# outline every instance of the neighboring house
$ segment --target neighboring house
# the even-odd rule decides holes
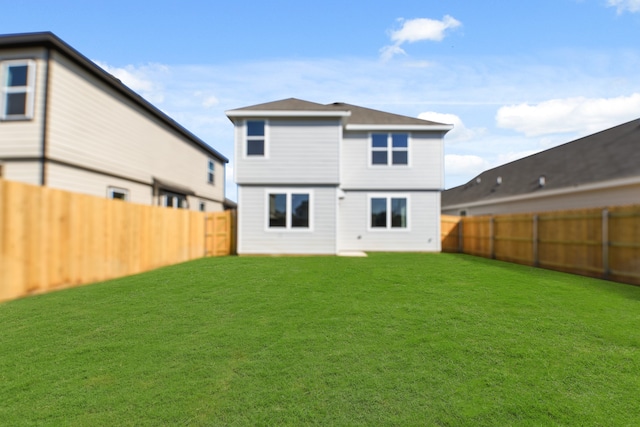
[[[238,254],[334,254],[351,251],[440,251],[440,192],[443,187],[443,136],[452,126],[341,103],[325,105],[294,99],[277,101],[225,112],[235,126],[235,180],[238,185]]]
[[[636,204],[640,204],[640,119],[632,121],[492,169],[484,172],[464,185],[449,189],[442,193],[442,213],[454,215],[476,215],[536,212]]]
[[[222,210],[225,200],[225,166],[229,160],[53,34],[49,32],[0,36],[0,176],[7,179],[105,197],[123,199],[133,202],[210,211]]]

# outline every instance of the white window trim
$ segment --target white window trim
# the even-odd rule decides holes
[[[410,195],[404,193],[400,194],[388,193],[369,193],[367,196],[367,230],[373,232],[382,232],[386,233],[393,232],[407,232],[411,230],[411,204]],[[387,202],[387,223],[386,227],[372,227],[371,220],[372,213],[371,210],[371,200],[374,198],[385,198]],[[391,227],[392,216],[391,215],[391,198],[402,198],[406,199],[407,221],[406,227]]]
[[[130,197],[129,190],[127,189],[117,187],[109,186],[107,189],[107,198],[115,200],[120,200],[129,201]],[[115,192],[121,193],[125,195],[125,199],[117,199],[113,197]]]
[[[9,60],[0,62],[0,120],[27,120],[33,118],[34,108],[35,89],[36,77],[36,62],[33,60]],[[8,93],[21,93],[26,91],[26,111],[24,115],[6,115],[6,101]],[[18,89],[7,87],[8,72],[8,68],[12,66],[21,66],[25,64],[28,68],[27,77],[27,86]]]
[[[407,132],[384,132],[372,132],[368,134],[368,164],[370,168],[390,167],[397,168],[406,168],[411,167],[412,161],[411,149],[412,141],[411,133]],[[407,164],[393,164],[392,161],[393,156],[392,135],[394,134],[403,134],[407,135]],[[374,150],[373,145],[373,134],[387,134],[387,145],[386,149],[387,155],[387,164],[373,164],[372,152],[376,151],[384,151],[379,148]],[[404,150],[396,150],[399,151],[406,151]]]
[[[243,154],[243,159],[269,159],[269,137],[270,131],[269,120],[261,118],[252,118],[244,121],[242,127],[242,138],[243,142],[242,146]],[[248,140],[250,139],[247,134],[248,130],[247,121],[264,121],[264,155],[261,156],[257,155],[248,155]]]
[[[265,231],[272,233],[274,232],[301,233],[313,232],[314,226],[314,197],[313,190],[305,188],[274,188],[265,190],[265,208],[263,213],[264,217],[264,225]],[[291,206],[292,194],[308,194],[309,198],[309,225],[307,228],[303,227],[291,227]],[[270,227],[269,220],[269,198],[270,194],[286,194],[286,210],[287,214],[285,227]]]

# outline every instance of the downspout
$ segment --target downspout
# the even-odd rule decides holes
[[[47,46],[45,53],[45,61],[46,65],[44,87],[43,113],[42,120],[42,141],[41,164],[41,177],[40,182],[41,186],[47,186],[47,172],[48,150],[48,126],[49,104],[50,67],[50,58],[51,48]]]

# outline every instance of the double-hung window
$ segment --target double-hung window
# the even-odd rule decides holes
[[[371,135],[371,165],[408,165],[409,161],[409,139],[408,134],[400,133],[375,133]]]
[[[35,62],[31,60],[13,60],[1,62],[0,73],[0,119],[8,120],[17,119],[30,119],[33,115],[35,76]]]
[[[408,198],[399,196],[398,197],[392,196],[388,197],[378,196],[372,196],[370,199],[370,223],[369,225],[371,229],[408,229]]]
[[[247,120],[246,125],[246,155],[249,156],[264,157],[266,152],[266,120]]]
[[[208,162],[207,178],[207,182],[210,184],[214,184],[215,182],[215,164],[213,159],[209,159]]]
[[[270,191],[268,194],[268,213],[267,224],[269,229],[311,229],[311,219],[310,215],[311,209],[311,193],[304,191]]]

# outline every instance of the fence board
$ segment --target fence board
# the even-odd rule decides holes
[[[443,251],[454,250],[469,254],[524,264],[589,276],[607,278],[627,283],[640,284],[640,205],[600,209],[588,209],[530,214],[466,217],[442,216],[442,229],[451,230],[450,224],[457,222],[456,236],[463,244],[456,249],[451,243],[452,235],[443,233]]]
[[[230,212],[207,213],[140,205],[79,194],[0,179],[0,302],[31,294],[134,274],[159,267],[209,255],[217,256],[230,254],[232,238],[230,234],[235,227]],[[210,218],[217,228],[210,252],[205,244],[205,218]]]

